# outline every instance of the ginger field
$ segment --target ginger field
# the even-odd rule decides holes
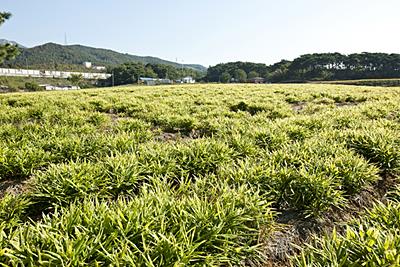
[[[142,87],[137,86],[62,92],[13,93],[0,95],[0,266],[400,266],[400,195],[397,184],[400,167],[400,88],[310,84],[296,85],[208,85]]]

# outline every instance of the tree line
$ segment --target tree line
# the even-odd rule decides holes
[[[220,64],[209,68],[204,80],[208,82],[246,82],[249,78],[259,77],[263,78],[268,82],[297,82],[327,80],[377,79],[380,78],[400,78],[400,54],[372,53],[363,52],[355,54],[345,55],[338,53],[319,53],[302,55],[292,61],[284,60],[272,65],[244,62],[235,62]]]
[[[173,66],[164,64],[145,64],[138,62],[128,62],[115,67],[110,67],[107,72],[113,75],[107,82],[108,84],[112,84],[112,78],[115,85],[119,85],[136,83],[138,79],[143,77],[152,78],[157,78],[175,80],[180,79],[187,76],[191,76],[196,79],[200,78],[204,75],[200,72],[193,69],[185,68],[177,68]]]

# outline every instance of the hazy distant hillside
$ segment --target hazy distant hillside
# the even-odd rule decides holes
[[[147,56],[139,56],[120,53],[110,50],[90,47],[79,45],[71,45],[65,46],[53,43],[48,43],[46,44],[21,50],[21,54],[12,61],[5,63],[14,66],[39,66],[37,67],[60,65],[81,65],[84,61],[89,61],[96,65],[103,65],[108,66],[117,65],[128,62],[136,62],[171,65],[179,68],[181,65],[174,62],[164,60],[159,58]],[[199,65],[193,65],[185,64],[185,68],[192,68],[201,71],[206,71],[206,67]]]
[[[14,45],[18,45],[18,47],[22,48],[26,48],[26,47],[14,41],[12,41],[4,39],[0,39],[0,45],[5,45],[3,44],[9,43]]]

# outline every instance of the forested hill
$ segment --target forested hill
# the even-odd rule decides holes
[[[338,53],[319,53],[303,55],[291,61],[283,60],[272,65],[260,64],[245,62],[234,62],[221,64],[208,68],[207,75],[205,79],[210,82],[246,81],[247,78],[257,77],[261,77],[271,82],[299,82],[310,81],[333,80],[375,79],[388,78],[400,78],[400,54],[372,53],[362,53],[346,55]]]
[[[121,53],[106,49],[96,48],[79,45],[70,45],[66,46],[53,43],[48,43],[43,45],[37,46],[32,48],[22,49],[20,55],[13,60],[5,63],[5,65],[12,67],[24,67],[26,66],[40,68],[48,68],[53,69],[58,66],[69,65],[77,65],[81,66],[83,62],[88,61],[96,65],[109,66],[114,66],[129,62],[135,62],[157,64],[164,64],[176,67],[181,67],[181,64],[161,59],[156,57],[144,56],[139,56]],[[203,66],[194,64],[185,64],[184,67],[193,69],[204,72],[207,69]]]

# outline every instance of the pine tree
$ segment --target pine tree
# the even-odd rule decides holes
[[[3,44],[5,45],[0,45],[0,63],[3,63],[5,59],[6,60],[9,60],[13,58],[18,54],[18,50],[17,46],[9,44]],[[7,12],[0,12],[0,26],[7,20],[11,17],[11,14]]]

